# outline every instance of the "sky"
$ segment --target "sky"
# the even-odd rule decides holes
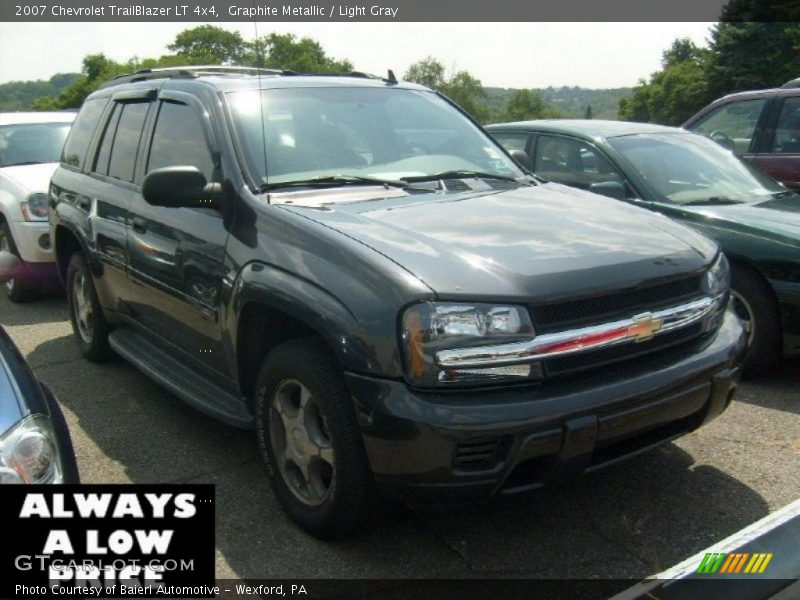
[[[383,75],[390,67],[399,76],[413,63],[429,55],[436,57],[449,69],[466,69],[489,87],[535,88],[562,85],[602,88],[631,86],[658,69],[662,52],[678,37],[688,37],[700,45],[706,44],[712,23],[258,23],[258,31],[261,36],[273,31],[311,37],[319,41],[328,54],[336,58],[349,58],[357,70]],[[46,79],[57,72],[78,72],[84,55],[102,52],[112,59],[123,61],[133,56],[155,57],[168,52],[166,47],[179,32],[200,23],[1,23],[0,28],[0,83],[15,80]],[[246,39],[254,36],[254,24],[250,23],[214,23],[220,27],[239,31]]]

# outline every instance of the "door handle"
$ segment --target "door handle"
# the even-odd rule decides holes
[[[139,233],[146,233],[147,229],[147,220],[141,217],[134,217],[131,221],[133,230]]]

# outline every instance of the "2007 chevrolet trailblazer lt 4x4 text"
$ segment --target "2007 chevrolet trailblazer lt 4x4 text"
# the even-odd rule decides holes
[[[86,100],[70,134],[50,189],[51,224],[58,265],[67,285],[70,313],[78,344],[87,359],[102,360],[113,350],[195,407],[229,423],[256,429],[260,449],[280,504],[303,527],[321,537],[343,536],[369,521],[383,492],[412,498],[471,498],[531,490],[558,476],[595,469],[695,429],[721,413],[733,397],[745,344],[742,326],[728,308],[729,265],[713,241],[664,217],[568,187],[538,182],[452,103],[422,86],[362,75],[326,76],[215,67],[140,72],[111,81]]]

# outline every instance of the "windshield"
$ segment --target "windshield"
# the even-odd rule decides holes
[[[732,153],[713,141],[699,135],[675,133],[660,134],[642,134],[609,138],[608,142],[632,164],[652,188],[666,201],[679,204],[710,202],[758,202],[777,193],[788,192],[785,188],[753,167],[735,157]]]
[[[59,161],[64,142],[70,129],[71,123],[56,122],[58,123],[37,123],[0,126],[0,167],[19,165],[55,162]]]
[[[389,180],[428,176],[451,171],[474,171],[500,177],[520,177],[525,176],[492,140],[449,104],[434,93],[396,88],[330,87],[297,87],[286,89],[234,92],[228,96],[238,136],[250,169],[261,186],[316,178],[351,176]]]

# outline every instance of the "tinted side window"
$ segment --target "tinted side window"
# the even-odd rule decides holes
[[[507,150],[510,152],[516,150],[526,152],[526,149],[529,136],[530,135],[523,133],[490,132],[493,137]]]
[[[82,168],[93,135],[101,115],[107,103],[107,98],[89,100],[85,102],[73,125],[65,144],[62,156],[62,162],[75,167]]]
[[[108,165],[111,153],[111,148],[116,130],[119,117],[119,105],[115,104],[100,143],[99,148],[93,169],[97,173],[104,175],[108,173]]]
[[[188,165],[197,167],[211,181],[213,174],[213,162],[202,127],[199,115],[192,107],[174,102],[162,102],[160,107],[151,145],[147,168],[148,172],[162,167]]]
[[[143,126],[149,107],[149,103],[138,102],[124,104],[114,140],[108,172],[109,176],[129,182],[133,181],[133,177],[137,154]]]
[[[691,127],[692,131],[705,135],[736,153],[746,153],[750,148],[755,130],[767,98],[756,99],[731,102],[716,109]]]
[[[546,136],[540,136],[536,147],[535,164],[534,172],[544,179],[588,190],[591,184],[612,181],[624,183],[624,179],[613,165],[604,156],[591,146],[580,141],[566,138]]]
[[[785,99],[778,120],[775,131],[775,135],[771,152],[776,153],[796,154],[800,152],[800,97],[790,97]]]

